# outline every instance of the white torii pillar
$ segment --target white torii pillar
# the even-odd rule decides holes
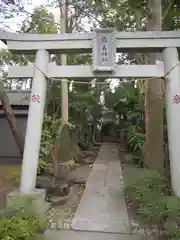
[[[20,191],[23,194],[29,194],[35,191],[36,179],[38,164],[40,145],[43,120],[45,103],[46,94],[47,86],[47,82],[45,77],[43,73],[46,74],[48,66],[49,58],[49,53],[45,50],[38,50],[36,54],[36,59],[34,69],[34,75],[32,85],[30,101],[29,107],[29,111],[27,123],[25,142],[24,152],[23,159],[21,176]]]
[[[177,49],[173,47],[169,47],[169,48],[164,49],[163,54],[164,65],[165,73],[166,75],[168,72],[167,79],[168,77],[167,86],[166,98],[167,110],[167,115],[168,133],[169,151],[170,163],[171,181],[172,189],[175,195],[179,197],[180,197],[180,67],[178,63],[179,63],[178,53]]]

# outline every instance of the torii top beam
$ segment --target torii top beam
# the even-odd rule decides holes
[[[37,50],[42,49],[46,49],[52,53],[91,53],[93,45],[92,41],[94,37],[94,33],[80,33],[50,34],[22,34],[12,33],[0,31],[0,38],[4,43],[8,45],[9,50],[18,52],[23,53],[34,54]],[[117,52],[157,52],[162,50],[167,47],[173,47],[180,48],[180,31],[149,31],[145,32],[115,32],[114,36],[116,40],[116,48]]]

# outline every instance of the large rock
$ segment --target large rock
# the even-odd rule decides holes
[[[62,128],[62,129],[59,136],[57,140],[58,147],[58,151],[57,156],[58,159],[55,159],[59,162],[65,162],[70,160],[71,158],[72,143],[71,140],[70,132],[68,128],[68,126],[66,123]]]
[[[67,196],[69,191],[69,185],[68,181],[53,180],[55,179],[51,178],[47,177],[49,176],[38,176],[36,182],[36,188],[41,189],[43,189],[42,188],[46,190],[47,197],[49,198],[51,196]]]
[[[65,163],[58,162],[60,163],[56,163],[54,167],[54,179],[59,180],[68,180],[69,178],[70,168],[70,166],[67,161],[67,164]]]

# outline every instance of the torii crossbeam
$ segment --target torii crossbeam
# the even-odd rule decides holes
[[[180,129],[179,125],[180,121],[180,70],[178,54],[180,47],[180,31],[173,32],[169,31],[161,32],[115,32],[111,29],[97,29],[91,33],[61,34],[15,34],[0,31],[0,39],[7,44],[9,50],[20,53],[36,54],[36,60],[34,66],[20,67],[15,68],[11,67],[9,70],[9,78],[18,77],[22,78],[27,77],[33,77],[33,80],[26,134],[20,189],[22,193],[29,193],[35,190],[36,177],[39,154],[40,142],[46,92],[46,77],[61,78],[67,77],[72,79],[80,78],[109,77],[140,77],[144,78],[153,77],[161,77],[165,75],[168,79],[166,96],[167,102],[168,137],[169,141],[169,149],[172,187],[175,194],[180,197],[180,163],[179,159],[180,153]],[[117,66],[115,62],[116,52],[161,52],[163,57],[163,63],[158,63],[155,65],[132,66],[121,65]],[[93,62],[91,66],[57,66],[49,63],[49,55],[52,53],[62,53],[66,54],[77,53],[92,53]]]

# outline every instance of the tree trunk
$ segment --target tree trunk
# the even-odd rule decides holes
[[[7,120],[13,136],[18,147],[21,157],[23,157],[24,145],[24,141],[22,136],[19,130],[18,129],[17,123],[12,109],[10,104],[9,99],[6,93],[1,86],[0,93],[0,100],[1,100],[5,115],[5,116]]]
[[[163,93],[163,89],[164,79],[156,79],[152,80],[147,80],[147,84],[145,106],[146,129],[145,152],[145,161],[148,168],[163,169],[164,167],[164,149],[163,126],[163,110],[164,106]],[[162,5],[161,0],[149,0],[149,8],[148,21],[147,30],[152,31],[160,31],[162,28]],[[160,60],[161,56],[160,53],[150,53],[150,59],[149,63],[154,65],[156,60]]]

